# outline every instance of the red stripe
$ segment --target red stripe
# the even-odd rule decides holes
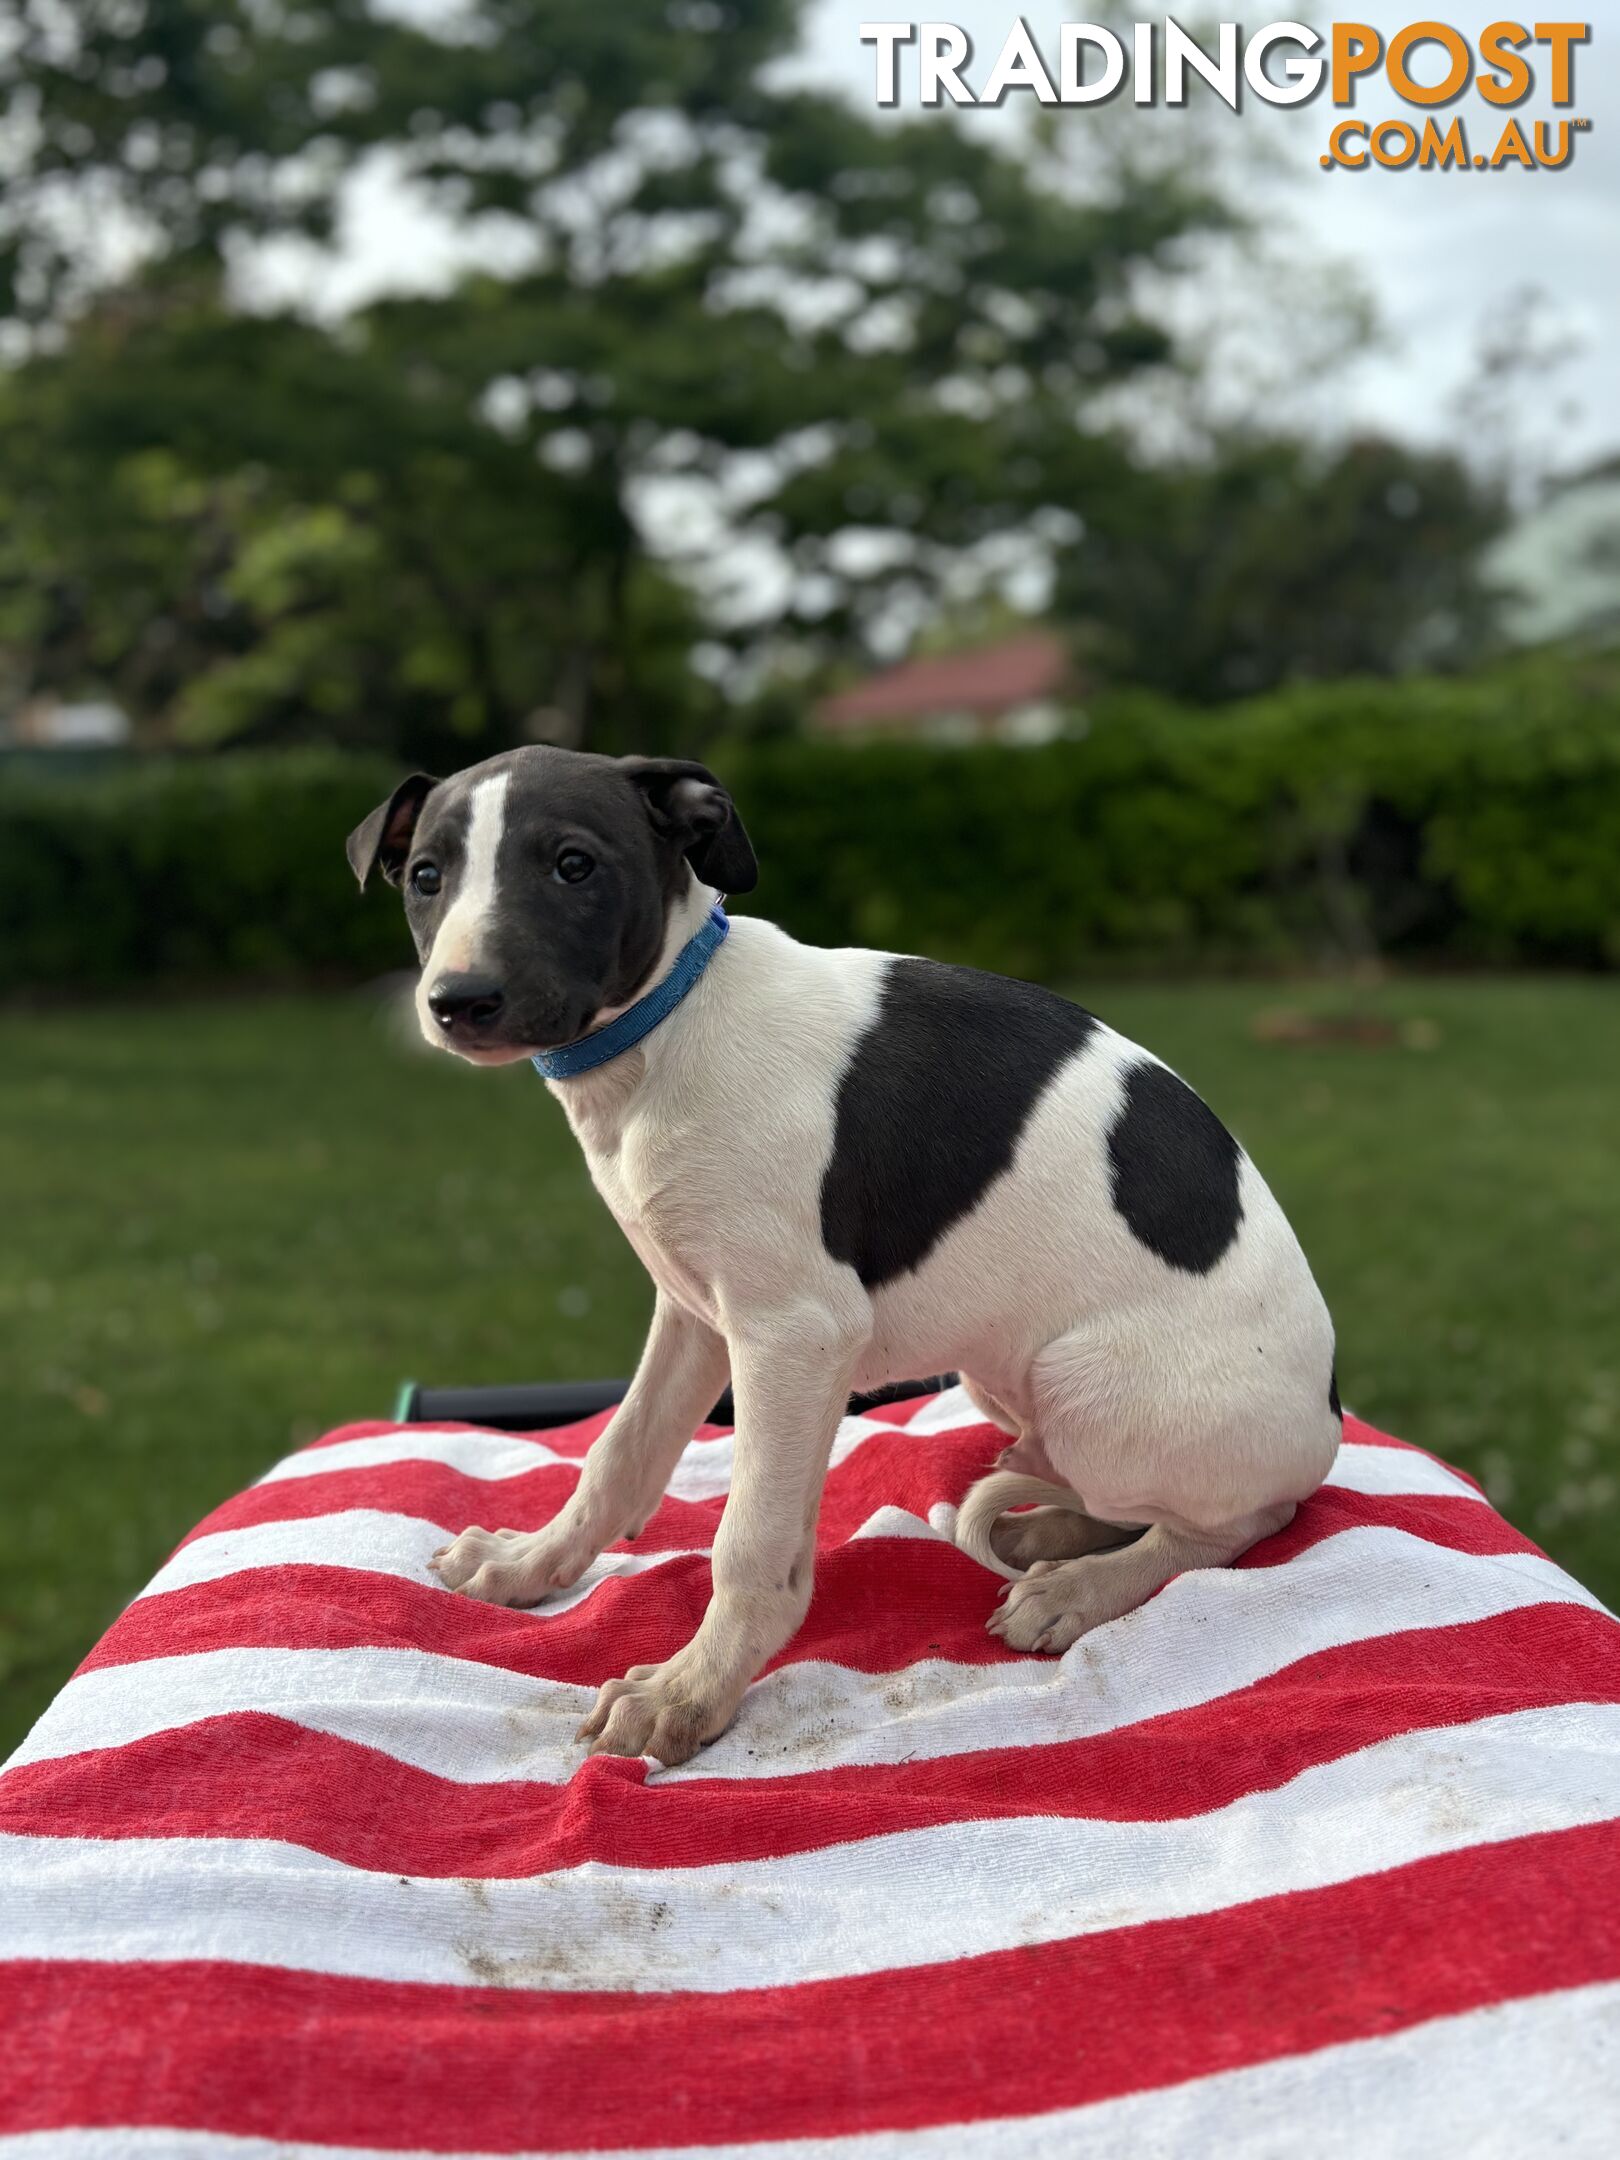
[[[802,1853],[872,1836],[966,1820],[1038,1816],[1129,1821],[1190,1819],[1392,1737],[1560,1703],[1620,1701],[1620,1628],[1588,1607],[1545,1605],[1447,1629],[1421,1629],[1322,1651],[1213,1701],[1092,1736],[1038,1746],[754,1779],[645,1783],[642,1764],[586,1759],[565,1788],[535,1783],[457,1784],[378,1752],[264,1713],[231,1713],[115,1747],[17,1767],[0,1776],[0,1830],[29,1835],[273,1838],[301,1845],[360,1868],[422,1876],[523,1877],[592,1860],[633,1867],[696,1866]]]
[[[1488,1506],[1463,1494],[1370,1494],[1327,1485],[1302,1504],[1289,1527],[1254,1546],[1234,1564],[1242,1569],[1280,1565],[1345,1529],[1379,1526],[1398,1529],[1447,1549],[1479,1555],[1518,1553],[1541,1554],[1541,1549]]]
[[[532,1528],[552,1518],[578,1482],[572,1464],[542,1464],[513,1476],[484,1479],[439,1461],[407,1460],[273,1481],[255,1486],[225,1502],[184,1541],[271,1521],[301,1520],[359,1507],[412,1515],[456,1531],[471,1525]],[[829,1473],[822,1505],[821,1535],[824,1541],[850,1536],[880,1506],[897,1506],[923,1516],[939,1501],[956,1502],[995,1459],[983,1431],[929,1442],[924,1450],[903,1435],[878,1432]],[[650,1550],[678,1542],[710,1541],[725,1501],[723,1494],[705,1502],[684,1502],[666,1497],[642,1539]]]
[[[431,1424],[403,1424],[389,1420],[356,1420],[333,1428],[305,1446],[303,1453],[357,1439],[422,1431],[459,1433],[499,1431],[463,1421],[434,1420]],[[562,1452],[583,1454],[611,1419],[612,1411],[603,1411],[569,1425],[537,1428],[517,1435],[497,1435],[542,1441]],[[1342,1424],[1345,1441],[1394,1448],[1427,1456],[1438,1463],[1443,1460],[1411,1442],[1385,1432],[1346,1411]],[[938,1398],[921,1395],[865,1413],[867,1422],[906,1427]],[[733,1429],[705,1423],[697,1428],[698,1438],[713,1437]],[[986,1420],[953,1429],[995,1433],[999,1430]]]
[[[1386,1432],[1347,1412],[1343,1420],[1343,1438],[1346,1443],[1381,1447],[1420,1455],[1473,1484],[1477,1483],[1454,1464],[1408,1440]]]
[[[701,1995],[541,1993],[364,1981],[221,1963],[18,1962],[8,1972],[11,2045],[0,2056],[0,2129],[145,2125],[433,2151],[575,2149],[847,2134],[1072,2107],[1380,2034],[1498,2002],[1620,1977],[1620,1830],[1603,1825],[1485,1845],[1316,1891],[935,1966],[705,1998]]]
[[[560,1453],[583,1455],[611,1418],[611,1411],[603,1411],[573,1424],[512,1434],[462,1421],[435,1420],[430,1423],[404,1424],[389,1420],[354,1420],[327,1432],[298,1451],[305,1454],[350,1441],[428,1431],[436,1433],[486,1433],[496,1437],[541,1441]],[[705,1424],[696,1429],[698,1438],[711,1437],[730,1429]]]
[[[440,1462],[409,1461],[262,1484],[228,1501],[183,1542],[272,1522],[309,1520],[359,1508],[404,1515],[441,1525],[448,1534],[470,1526],[536,1528],[553,1518],[573,1489],[576,1474],[570,1466],[551,1464],[502,1480],[482,1480]],[[902,1435],[876,1435],[830,1473],[818,1525],[818,1544],[824,1548],[849,1540],[882,1506],[894,1506],[925,1520],[934,1505],[957,1502],[986,1467],[981,1441],[971,1435],[921,1452]],[[1459,1536],[1441,1527],[1453,1521],[1462,1526],[1462,1550],[1537,1550],[1488,1509],[1460,1494],[1364,1494],[1329,1485],[1304,1505],[1290,1531],[1255,1548],[1254,1565],[1289,1556],[1351,1520],[1394,1523],[1457,1545]],[[710,1547],[723,1510],[724,1496],[700,1502],[666,1497],[634,1546],[621,1541],[613,1550],[664,1551]],[[1487,1518],[1492,1527],[1468,1526],[1468,1516]]]
[[[598,1685],[628,1664],[667,1658],[691,1636],[707,1603],[712,1579],[706,1553],[666,1561],[639,1576],[606,1582],[579,1605],[541,1617],[446,1594],[425,1572],[420,1582],[352,1567],[294,1563],[251,1569],[135,1601],[87,1656],[80,1671],[164,1656],[241,1647],[336,1649],[366,1646],[414,1648],[561,1681]],[[837,1540],[819,1553],[815,1596],[803,1626],[775,1663],[825,1659],[865,1672],[890,1672],[931,1657],[977,1666],[1015,1656],[984,1631],[1002,1582],[940,1539],[875,1537]],[[1257,1569],[1284,1564],[1346,1528],[1393,1527],[1447,1549],[1485,1556],[1537,1550],[1489,1509],[1461,1496],[1370,1496],[1328,1487],[1307,1502],[1288,1530],[1252,1549],[1239,1565]],[[664,1503],[679,1508],[686,1541],[709,1545],[718,1514],[692,1525],[697,1504]],[[672,1531],[661,1546],[648,1534],[648,1550],[683,1542]]]
[[[635,1577],[607,1580],[579,1605],[541,1617],[451,1595],[425,1576],[421,1583],[351,1568],[290,1564],[254,1569],[135,1602],[88,1655],[80,1670],[134,1663],[145,1658],[238,1647],[308,1649],[390,1647],[417,1649],[565,1682],[597,1685],[635,1663],[666,1659],[691,1638],[709,1601],[712,1574],[707,1554],[671,1559]],[[948,1544],[926,1539],[861,1539],[836,1546],[819,1561],[816,1590],[806,1622],[776,1663],[823,1657],[859,1670],[890,1671],[927,1656],[980,1665],[1014,1657],[984,1629],[1001,1582]]]
[[[578,1476],[571,1464],[543,1463],[515,1475],[485,1479],[441,1462],[405,1460],[268,1481],[233,1496],[200,1523],[183,1542],[266,1522],[299,1520],[360,1507],[412,1515],[454,1532],[470,1526],[533,1528],[551,1519],[571,1492]],[[934,1504],[958,1504],[971,1484],[991,1467],[1006,1437],[985,1425],[917,1438],[878,1429],[829,1473],[822,1505],[821,1542],[850,1536],[875,1510],[888,1504],[925,1518]],[[711,1541],[725,1498],[693,1503],[666,1498],[642,1537],[644,1550]],[[554,1451],[583,1454],[598,1421],[544,1437]],[[1422,1454],[1361,1427],[1355,1436],[1365,1444]]]
[[[910,1424],[918,1414],[938,1400],[937,1395],[918,1395],[896,1402],[877,1406],[864,1415],[876,1422],[904,1427]],[[968,1415],[972,1415],[972,1405],[964,1405]]]
[[[305,1454],[353,1440],[373,1438],[411,1429],[392,1420],[353,1420],[331,1428],[317,1438],[306,1443],[297,1452]]]

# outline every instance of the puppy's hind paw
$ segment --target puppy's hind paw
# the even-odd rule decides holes
[[[1086,1580],[1076,1565],[1036,1561],[1021,1580],[1012,1584],[987,1624],[989,1631],[1014,1650],[1058,1655],[1070,1648],[1080,1637],[1115,1616],[1112,1610],[1094,1604],[1087,1595]]]

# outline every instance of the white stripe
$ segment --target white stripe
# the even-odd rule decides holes
[[[1609,2160],[1620,2103],[1620,1983],[1606,1983],[1497,2005],[1383,2035],[1049,2114],[854,2135],[633,2149],[637,2160],[1053,2160],[1154,2160],[1220,2154],[1238,2160],[1480,2160],[1513,2160],[1554,2151],[1568,2160]],[[367,2148],[161,2128],[40,2131],[0,2138],[5,2160],[440,2160],[444,2150]],[[552,2148],[499,2156],[457,2148],[459,2160],[600,2160],[605,2148],[564,2154]]]
[[[920,1540],[955,1545],[949,1528],[943,1528],[933,1520],[933,1510],[927,1520],[897,1505],[884,1505],[876,1510],[857,1527],[843,1543],[876,1538],[896,1538]]]
[[[441,920],[422,970],[420,998],[441,974],[474,970],[484,963],[482,941],[487,921],[494,913],[497,895],[497,870],[510,772],[504,771],[475,784],[471,792],[462,876],[454,899]]]
[[[454,1532],[420,1518],[378,1509],[343,1509],[324,1515],[285,1518],[194,1537],[170,1559],[138,1596],[149,1597],[252,1569],[294,1564],[339,1566],[414,1580],[427,1579],[426,1559]],[[579,1471],[579,1462],[541,1446],[491,1434],[447,1434],[424,1431],[421,1436],[378,1436],[293,1456],[260,1483],[316,1474],[314,1457],[365,1450],[332,1468],[380,1467],[396,1461],[437,1461],[495,1483],[548,1463]],[[1480,1501],[1482,1497],[1438,1464],[1410,1451],[1358,1446],[1342,1449],[1329,1482],[1357,1492],[1386,1495],[1442,1493]],[[724,1496],[730,1488],[733,1458],[732,1436],[691,1445],[667,1488],[673,1497],[692,1502]],[[573,1589],[533,1609],[542,1617],[570,1610],[606,1580],[625,1579],[669,1559],[710,1551],[707,1544],[641,1554],[608,1554],[596,1561]],[[853,1535],[926,1537],[954,1543],[955,1507],[937,1501],[926,1520],[893,1505],[877,1509]],[[834,1470],[878,1430],[898,1431],[848,1419],[833,1453]]]
[[[256,1482],[261,1486],[349,1471],[416,1462],[443,1464],[479,1481],[498,1482],[559,1465],[578,1473],[584,1457],[561,1454],[539,1440],[485,1431],[450,1433],[427,1427],[402,1427],[394,1432],[304,1449],[276,1464]],[[1346,1442],[1340,1450],[1327,1484],[1369,1494],[1446,1494],[1481,1500],[1476,1488],[1441,1463],[1415,1450]],[[731,1487],[735,1436],[727,1433],[689,1443],[666,1489],[669,1496],[686,1502],[724,1497]],[[843,1419],[830,1460],[834,1469],[846,1462],[865,1442],[881,1434],[903,1436],[920,1429],[917,1421],[905,1428],[862,1416]],[[965,1416],[961,1411],[928,1427],[931,1434],[984,1425],[977,1412]]]
[[[144,1599],[249,1571],[293,1565],[334,1566],[420,1582],[431,1588],[442,1587],[426,1566],[429,1558],[453,1534],[443,1526],[418,1518],[358,1508],[311,1518],[278,1520],[205,1535],[182,1547],[139,1596]],[[543,1606],[530,1609],[534,1618],[551,1618],[579,1604],[604,1582],[633,1576],[675,1558],[709,1555],[707,1546],[640,1553],[609,1553],[600,1557],[570,1590],[552,1595]]]
[[[1459,1727],[1403,1734],[1191,1819],[1129,1821],[1037,1817],[958,1822],[861,1839],[806,1853],[684,1868],[626,1868],[593,1862],[520,1880],[421,1878],[356,1868],[298,1846],[268,1840],[0,1837],[0,1946],[10,1957],[100,1960],[197,1959],[264,1964],[376,1981],[543,1989],[719,1992],[794,1985],[966,1958],[1222,1910],[1251,1900],[1313,1890],[1465,1848],[1620,1818],[1620,1706],[1579,1704],[1518,1712]]]
[[[926,1659],[897,1672],[868,1674],[818,1660],[792,1661],[754,1684],[730,1730],[695,1762],[660,1776],[747,1778],[1049,1743],[1104,1731],[1215,1699],[1317,1651],[1410,1629],[1452,1626],[1546,1601],[1604,1610],[1594,1596],[1539,1554],[1467,1555],[1386,1527],[1348,1529],[1277,1568],[1193,1571],[1178,1578],[1146,1606],[1085,1638],[1061,1659],[1030,1658],[982,1667]],[[406,1649],[290,1650],[222,1649],[94,1669],[72,1677],[10,1760],[18,1764],[113,1745],[231,1711],[262,1710],[364,1744],[458,1783],[508,1779],[566,1783],[580,1760],[571,1735],[593,1691],[436,1654]]]
[[[441,1463],[482,1481],[498,1482],[552,1466],[565,1466],[577,1475],[585,1458],[561,1454],[540,1441],[489,1432],[446,1433],[429,1428],[404,1427],[395,1432],[305,1449],[275,1465],[257,1481],[262,1486],[337,1472],[415,1462]],[[722,1498],[731,1490],[735,1436],[729,1432],[707,1439],[694,1439],[685,1450],[665,1490],[669,1497],[692,1502]],[[874,1436],[903,1430],[867,1419],[849,1418],[842,1421],[829,1462],[835,1469]]]
[[[990,1421],[971,1400],[959,1384],[926,1399],[900,1429],[923,1435],[937,1434],[964,1427],[991,1425]]]
[[[1464,1498],[1484,1503],[1482,1494],[1459,1475],[1431,1457],[1410,1449],[1347,1443],[1341,1446],[1325,1485],[1362,1493],[1384,1495],[1433,1494]]]
[[[368,1509],[352,1509],[314,1517],[282,1519],[204,1535],[182,1547],[139,1595],[145,1599],[248,1571],[292,1565],[333,1566],[440,1586],[426,1563],[452,1533],[445,1527],[420,1518]],[[600,1556],[570,1590],[553,1594],[540,1606],[526,1609],[542,1621],[574,1608],[607,1581],[626,1579],[677,1558],[709,1558],[710,1546],[704,1545],[632,1553],[612,1552]],[[851,1534],[854,1539],[893,1537],[950,1542],[949,1525],[936,1526],[898,1507],[886,1506],[876,1510]]]
[[[308,1447],[276,1463],[255,1482],[259,1486],[341,1472],[413,1462],[440,1463],[485,1480],[499,1480],[524,1475],[542,1468],[564,1464],[578,1472],[584,1457],[559,1453],[540,1440],[482,1430],[452,1433],[425,1426],[404,1426],[393,1432]]]

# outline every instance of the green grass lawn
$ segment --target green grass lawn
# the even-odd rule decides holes
[[[526,1067],[487,1076],[403,1050],[372,1000],[336,997],[0,1017],[0,1378],[6,1439],[0,1457],[9,1556],[0,1585],[0,1754],[14,1742],[100,1630],[198,1516],[289,1448],[337,1420],[388,1413],[400,1377],[461,1381],[594,1376],[628,1369],[651,1301],[641,1271],[593,1193],[561,1114]],[[1339,1009],[1348,993],[1242,985],[1112,989],[1095,997],[1105,1017],[1163,1054],[1203,1091],[1254,1153],[1299,1229],[1339,1322],[1341,1387],[1354,1409],[1474,1469],[1509,1515],[1612,1602],[1620,1589],[1620,993],[1600,980],[1411,982],[1356,997],[1359,1008],[1432,1023],[1427,1047],[1283,1047],[1254,1039],[1254,1015],[1277,1004]]]

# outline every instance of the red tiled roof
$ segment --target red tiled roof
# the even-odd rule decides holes
[[[1069,674],[1068,654],[1059,639],[1046,633],[1032,631],[980,649],[911,660],[880,672],[818,706],[816,717],[824,726],[845,727],[883,719],[910,719],[943,712],[966,712],[991,716],[1060,692]]]

